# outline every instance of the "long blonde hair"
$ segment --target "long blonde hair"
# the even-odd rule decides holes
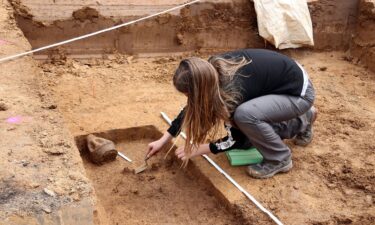
[[[194,149],[200,144],[204,143],[208,137],[216,136],[222,121],[229,121],[231,114],[235,109],[239,100],[238,90],[233,85],[233,78],[237,70],[249,62],[243,57],[235,60],[229,60],[219,57],[212,57],[208,61],[195,57],[182,60],[173,77],[173,83],[177,90],[188,96],[182,128],[185,130],[187,137],[185,144],[185,154],[190,155]]]

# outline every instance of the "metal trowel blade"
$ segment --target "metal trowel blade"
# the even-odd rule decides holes
[[[147,161],[145,161],[144,164],[143,164],[137,168],[134,169],[134,174],[138,174],[146,170],[148,166],[147,163]]]

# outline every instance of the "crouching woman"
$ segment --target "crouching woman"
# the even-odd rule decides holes
[[[305,146],[312,141],[312,125],[316,118],[317,113],[313,105],[315,96],[313,86],[302,66],[289,57],[273,51],[258,49],[246,49],[226,53],[211,57],[208,61],[195,57],[182,60],[173,77],[173,83],[176,89],[187,96],[187,104],[174,121],[163,137],[149,144],[147,158],[161,150],[163,145],[178,135],[181,130],[185,130],[187,138],[184,146],[177,149],[176,154],[179,158],[185,161],[193,157],[211,152],[215,154],[233,149],[244,149],[255,146],[263,156],[264,162],[248,166],[247,171],[250,176],[257,178],[268,178],[280,172],[288,172],[292,167],[291,150],[283,141],[283,139],[294,139],[295,144]],[[211,143],[205,143],[210,136],[217,134],[224,121],[227,133],[226,137]]]

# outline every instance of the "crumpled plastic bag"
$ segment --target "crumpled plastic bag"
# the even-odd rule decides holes
[[[282,49],[291,48],[296,48],[304,46],[312,46],[314,45],[312,24],[310,14],[306,0],[253,0],[254,2],[255,8],[257,15],[259,34],[270,43],[274,44],[276,48]]]

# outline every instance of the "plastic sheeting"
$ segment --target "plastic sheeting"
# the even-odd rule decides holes
[[[312,24],[310,15],[306,0],[253,0],[254,2],[255,8],[257,15],[259,34],[270,43],[274,44],[276,48],[282,49],[291,48],[296,48],[304,46],[312,46],[314,45]]]

